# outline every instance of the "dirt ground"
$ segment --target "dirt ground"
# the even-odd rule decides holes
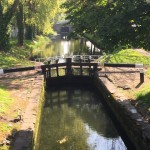
[[[6,131],[0,132],[0,145],[9,145],[14,138],[22,123],[22,117],[29,102],[28,103],[28,98],[31,93],[32,83],[34,82],[32,82],[36,76],[37,72],[35,71],[27,71],[25,72],[19,72],[6,74],[0,75],[0,84],[6,88],[10,95],[12,99],[12,103],[8,106],[8,109],[6,113],[0,114],[0,123],[1,123],[5,124],[8,128],[8,130]],[[1,150],[1,146],[0,148]]]
[[[131,104],[135,106],[138,112],[144,117],[145,121],[150,123],[150,109],[148,105],[142,103],[142,100],[136,100],[135,93],[136,93],[142,89],[146,84],[150,83],[150,79],[146,76],[144,76],[144,83],[140,83],[140,73],[111,73],[113,74],[108,74],[106,75],[109,81],[110,80],[119,90],[119,91],[125,95],[131,103]],[[104,71],[120,72],[131,71],[136,71],[139,69],[127,68],[108,68],[110,67],[104,69]]]
[[[135,96],[135,92],[136,93],[142,89],[145,85],[149,83],[150,85],[150,78],[147,77],[149,76],[144,75],[144,83],[140,83],[140,74],[138,73],[112,73],[107,75],[108,78],[120,91],[121,92],[126,96],[127,96],[132,105],[134,105],[138,112],[144,117],[145,121],[149,122],[150,124],[150,109],[149,105],[145,104],[142,103],[142,100],[136,100]],[[140,71],[140,67],[139,69],[137,68],[111,68],[107,67],[109,68],[104,68],[103,72],[104,71],[110,71],[114,72],[119,71],[119,72],[128,71]],[[150,58],[150,52],[146,51],[142,49],[133,49],[138,52],[145,56],[149,56]],[[147,69],[150,69],[150,65],[143,68],[145,73]]]

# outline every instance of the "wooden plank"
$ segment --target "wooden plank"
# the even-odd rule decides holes
[[[142,68],[143,66],[143,64],[122,64],[108,63],[104,63],[104,67],[122,67],[135,68]]]
[[[35,68],[34,66],[30,67],[26,67],[18,68],[4,69],[4,73],[18,72],[32,70],[36,69]]]
[[[115,72],[111,71],[107,71],[109,72],[97,72],[100,74],[106,74],[119,73],[140,73],[140,71],[113,71]]]
[[[97,63],[82,63],[82,66],[92,66],[97,65]],[[80,66],[81,63],[77,63],[73,62],[72,65],[73,66]]]

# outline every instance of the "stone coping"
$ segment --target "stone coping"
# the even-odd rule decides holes
[[[39,109],[39,107],[41,96],[44,80],[43,75],[37,74],[32,82],[31,89],[31,91],[27,98],[28,98],[28,105],[26,109],[24,114],[23,115],[23,121],[21,125],[21,127],[17,134],[15,142],[14,142],[12,150],[26,150],[31,149],[33,138],[34,133],[35,129],[35,125]]]

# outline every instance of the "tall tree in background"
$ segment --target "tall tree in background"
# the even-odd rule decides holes
[[[24,19],[23,15],[24,17],[23,4],[20,2],[18,6],[17,12],[16,15],[17,24],[18,30],[18,36],[17,34],[18,40],[18,45],[21,46],[23,45],[24,39],[24,21],[23,17]]]
[[[81,35],[85,36],[92,39],[97,42],[100,48],[103,48],[108,50],[112,50],[119,46],[126,46],[141,47],[150,50],[150,41],[149,43],[150,35],[150,2],[147,0],[128,0],[124,1],[120,0],[86,0],[82,1],[78,0],[67,0],[65,4],[63,5],[67,10],[67,17],[73,25],[75,29],[75,31]]]
[[[6,6],[6,1],[1,0],[0,3],[0,50],[6,50],[8,48],[9,42],[8,28],[9,22],[10,24],[11,19],[16,11],[17,7],[19,3],[19,0],[14,0],[14,1],[11,5],[11,2],[9,5],[8,1]]]
[[[26,33],[26,39],[27,39],[31,40],[35,32],[39,34],[44,34],[46,35],[52,33],[53,31],[52,26],[53,28],[53,22],[54,24],[56,14],[59,12],[59,8],[61,0],[50,0],[52,1],[46,0],[28,0],[30,1],[26,1],[26,10],[25,15]]]
[[[57,20],[56,15],[60,10],[60,6],[62,2],[61,0],[6,0],[0,0],[0,50],[4,50],[8,49],[9,41],[9,39],[8,26],[10,30],[11,25],[12,26],[10,21],[14,15],[17,17],[14,17],[13,22],[14,26],[17,22],[18,34],[18,45],[23,45],[24,35],[24,26],[25,28],[26,33],[25,35],[26,39],[31,40],[32,40],[36,33],[41,34],[47,35],[51,33],[53,33],[53,25],[56,20]]]

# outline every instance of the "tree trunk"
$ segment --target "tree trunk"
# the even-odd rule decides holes
[[[3,13],[3,9],[1,1],[0,2],[0,50],[7,50],[9,47],[9,36],[7,32],[8,32],[8,26],[12,17],[13,17],[14,13],[16,10],[17,6],[19,2],[19,0],[15,0],[12,6],[9,7],[7,12]]]
[[[0,23],[0,51],[3,50],[8,50],[9,48],[9,35],[7,33],[7,27]],[[0,21],[1,21],[1,20],[0,19]]]
[[[94,54],[95,54],[95,50],[96,48],[94,44],[93,53]]]
[[[33,38],[35,38],[36,34],[36,29],[34,25],[33,27]]]
[[[91,56],[93,54],[93,50],[92,52],[93,48],[93,44],[91,42],[91,49],[90,47],[91,51]]]
[[[31,25],[26,25],[26,31],[25,36],[26,40],[33,40],[33,29]]]
[[[9,40],[8,42],[7,28],[5,24],[5,22],[3,14],[3,9],[1,3],[0,4],[0,50],[4,50],[7,49],[7,46],[5,45],[9,45],[8,44]]]
[[[24,39],[24,27],[23,14],[23,6],[20,2],[17,13],[17,19],[18,33],[18,45],[21,46],[23,45]]]

